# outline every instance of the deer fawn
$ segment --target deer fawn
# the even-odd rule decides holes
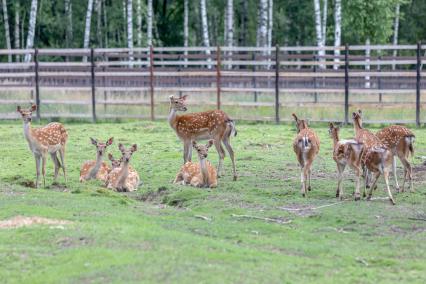
[[[116,168],[119,168],[121,164],[121,159],[114,159],[113,155],[110,153],[109,152],[108,157],[111,162],[111,168],[112,170]],[[130,169],[130,166],[129,167]]]
[[[362,172],[361,163],[361,155],[363,147],[363,144],[359,143],[352,139],[350,140],[339,140],[339,127],[335,127],[333,123],[329,123],[329,132],[330,136],[333,140],[333,158],[336,163],[338,171],[338,182],[337,186],[336,197],[340,197],[341,201],[343,198],[343,192],[341,183],[343,178],[343,173],[347,165],[354,170],[356,178],[356,183],[355,192],[359,192],[360,181],[360,177]]]
[[[301,190],[302,196],[305,197],[307,192],[311,190],[310,182],[311,176],[311,167],[313,162],[319,151],[320,147],[320,141],[318,137],[314,131],[308,127],[307,122],[303,120],[299,120],[295,114],[292,114],[295,119],[298,133],[293,143],[293,148],[296,155],[299,163],[301,167],[301,184],[302,182]]]
[[[129,192],[137,190],[140,181],[139,176],[136,171],[130,168],[129,164],[132,154],[137,150],[137,146],[138,145],[134,144],[127,150],[121,142],[118,147],[122,154],[120,167],[114,169],[109,173],[106,184],[107,188],[116,190],[121,192],[123,191],[127,191]],[[132,172],[132,174],[129,173]]]
[[[193,141],[193,148],[197,151],[199,159],[199,164],[191,162],[186,162],[181,168],[174,181],[174,183],[190,184],[191,186],[198,187],[208,187],[213,188],[217,187],[217,174],[215,168],[207,161],[208,149],[212,146],[214,141],[210,139],[206,145],[197,145],[197,141]]]
[[[137,172],[130,164],[128,167],[129,173],[127,179],[131,185],[132,184],[138,185],[140,186],[141,184],[138,173]],[[111,169],[113,170],[120,167],[122,163],[122,158],[118,159],[114,159],[113,155],[109,153],[108,157],[111,162]]]
[[[223,161],[225,156],[225,152],[222,146],[222,142],[224,144],[230,156],[232,162],[234,181],[237,180],[237,176],[233,149],[230,143],[231,136],[236,136],[237,133],[234,121],[230,119],[226,113],[220,110],[215,110],[189,114],[183,115],[177,115],[177,111],[186,111],[187,109],[185,102],[187,96],[176,98],[170,95],[170,112],[168,118],[169,124],[175,131],[177,135],[184,144],[184,163],[191,161],[192,155],[192,150],[191,145],[192,141],[196,141],[206,139],[213,139],[215,147],[219,155],[219,162],[217,170],[218,177],[222,174],[223,166]]]
[[[34,155],[36,163],[36,188],[38,187],[40,175],[40,165],[42,169],[43,185],[45,188],[45,177],[46,155],[49,153],[53,161],[55,167],[54,182],[56,182],[60,167],[64,172],[65,183],[67,182],[65,160],[65,147],[68,136],[67,132],[63,125],[59,123],[50,123],[43,127],[35,129],[31,128],[32,114],[37,108],[37,106],[33,104],[30,109],[23,109],[19,106],[17,106],[17,111],[21,114],[24,124],[24,135],[29,145],[30,150]],[[61,161],[60,163],[57,155],[58,151]]]
[[[108,174],[111,170],[107,164],[103,160],[104,155],[107,147],[113,143],[113,136],[107,140],[107,143],[98,142],[96,139],[90,138],[92,144],[95,146],[97,151],[96,160],[87,161],[81,166],[80,173],[80,182],[86,181],[92,179],[96,179],[106,182]]]
[[[354,111],[353,116],[355,135],[355,140],[360,143],[363,143],[364,147],[362,153],[362,162],[365,172],[365,183],[363,196],[365,196],[365,192],[368,182],[369,170],[374,176],[372,185],[370,186],[367,200],[371,199],[373,187],[375,188],[376,183],[381,174],[383,174],[385,180],[387,192],[391,203],[395,204],[392,194],[389,187],[389,174],[393,161],[393,156],[390,150],[381,142],[379,138],[367,129],[362,128],[362,123],[361,112],[355,113]],[[355,200],[360,200],[360,192],[355,191]]]

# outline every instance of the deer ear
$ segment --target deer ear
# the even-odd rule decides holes
[[[208,147],[206,148],[210,148],[213,144],[213,139],[210,139],[207,144],[206,146]]]
[[[133,144],[130,150],[132,151],[130,152],[134,152],[137,151],[137,144]]]
[[[357,114],[358,113],[353,112],[352,116],[354,117],[352,118],[356,118]]]
[[[114,139],[112,136],[111,139],[110,137],[106,143],[107,146],[111,145],[113,143],[113,139]]]
[[[124,145],[121,143],[119,143],[118,148],[121,152],[125,151]]]
[[[16,110],[18,111],[16,112],[21,112],[21,106],[18,105]]]
[[[293,118],[294,116],[295,121],[298,121],[298,119],[295,113],[292,113]]]
[[[169,97],[170,100],[173,100],[174,98],[173,94],[172,96],[171,94]]]
[[[31,109],[31,111],[35,111],[37,108],[38,107],[34,104],[32,104]]]
[[[113,156],[110,152],[108,155],[109,160],[111,161],[115,160],[113,158]]]
[[[362,114],[362,110],[360,109],[359,108],[358,112],[361,116]]]
[[[185,95],[181,97],[182,100],[186,100],[188,96],[189,95]]]
[[[331,122],[329,122],[329,127],[330,129],[334,128],[334,124]]]
[[[90,136],[91,143],[96,146],[98,142],[97,141],[97,140],[91,137]]]
[[[193,142],[192,140],[192,145],[195,149],[197,145],[197,142],[194,140]]]

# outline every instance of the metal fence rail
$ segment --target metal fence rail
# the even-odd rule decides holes
[[[348,124],[349,118],[350,94],[379,94],[379,103],[390,104],[381,101],[382,94],[401,93],[416,94],[415,109],[415,123],[420,126],[421,98],[421,90],[426,88],[426,81],[422,80],[425,73],[423,65],[426,61],[426,45],[416,45],[388,45],[325,47],[321,49],[317,47],[279,47],[269,48],[247,47],[187,47],[156,47],[127,49],[123,48],[99,49],[52,49],[0,50],[0,91],[26,90],[36,93],[32,99],[38,106],[37,117],[46,117],[50,115],[43,112],[43,104],[84,105],[91,104],[91,115],[83,114],[71,114],[63,116],[98,119],[96,105],[147,105],[150,111],[149,118],[154,119],[159,117],[155,112],[158,105],[167,102],[163,101],[156,102],[154,93],[163,92],[177,92],[216,93],[216,104],[217,109],[230,104],[222,101],[222,93],[254,93],[253,102],[239,102],[238,107],[271,106],[274,110],[274,121],[280,122],[280,108],[289,103],[280,103],[280,96],[287,93],[291,94],[314,93],[315,98],[312,104],[321,105],[317,98],[318,94],[344,94],[344,116],[340,119]],[[41,90],[85,90],[91,93],[91,101],[70,98],[59,100],[50,100],[42,98]],[[98,95],[99,91],[130,91],[147,91],[150,98],[146,100],[134,99],[108,100]],[[17,56],[32,54],[32,62],[5,62],[9,55]],[[0,104],[29,103],[26,99],[2,98],[0,93]],[[261,93],[274,95],[274,102],[260,102],[257,96]],[[119,116],[105,113],[102,118],[113,118]],[[118,117],[142,117],[137,115],[125,114]],[[321,56],[317,55],[322,49],[325,54]],[[399,53],[396,57],[393,53],[394,49]],[[0,118],[11,118],[6,116],[0,114]],[[368,48],[370,56],[365,55]],[[336,102],[327,102],[332,105]]]

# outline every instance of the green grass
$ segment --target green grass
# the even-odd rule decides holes
[[[393,206],[384,200],[354,202],[351,195],[354,188],[353,175],[348,173],[343,187],[348,201],[315,210],[286,211],[283,207],[299,208],[312,207],[335,203],[336,174],[331,155],[331,141],[324,126],[315,127],[322,141],[321,150],[313,169],[313,190],[305,200],[300,196],[299,171],[291,145],[295,132],[293,126],[260,124],[256,125],[237,124],[238,134],[232,141],[236,152],[239,180],[233,183],[230,159],[224,160],[227,174],[219,180],[219,188],[210,190],[173,185],[172,181],[182,162],[182,145],[165,122],[142,122],[125,123],[67,124],[69,136],[67,151],[69,182],[66,188],[61,185],[51,185],[53,165],[48,161],[47,189],[36,189],[26,187],[35,177],[35,164],[22,133],[21,122],[0,123],[0,147],[2,151],[0,162],[0,220],[7,219],[17,215],[46,217],[71,221],[69,225],[58,226],[40,225],[15,229],[0,229],[0,282],[13,283],[101,283],[110,282],[121,283],[160,282],[177,283],[400,283],[426,283],[426,222],[409,218],[426,218],[425,167],[421,165],[426,154],[426,130],[416,128],[415,179],[416,193],[395,194],[397,205]],[[134,194],[119,194],[102,188],[100,182],[93,181],[83,184],[78,183],[79,168],[82,162],[95,157],[94,148],[89,142],[89,136],[105,140],[112,135],[116,140],[109,150],[118,156],[118,141],[126,144],[137,143],[139,148],[130,162],[139,172],[144,185]],[[270,218],[278,220],[292,220],[288,225],[256,219],[236,218],[233,214]],[[373,197],[385,197],[382,180]],[[350,137],[354,131],[350,128],[343,128],[341,137]],[[213,148],[208,158],[217,165],[217,155]]]

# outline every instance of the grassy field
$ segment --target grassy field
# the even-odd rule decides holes
[[[22,133],[22,122],[0,122],[0,221],[20,215],[43,217],[71,222],[63,225],[37,225],[25,227],[0,229],[0,282],[11,283],[125,283],[156,282],[181,283],[426,283],[426,166],[422,166],[426,152],[426,130],[416,129],[416,152],[413,161],[416,193],[395,193],[396,207],[381,199],[356,202],[352,201],[353,175],[348,173],[344,185],[346,200],[341,202],[335,199],[336,175],[335,165],[331,157],[331,142],[324,124],[315,127],[322,141],[321,150],[313,169],[313,190],[305,200],[300,193],[299,170],[291,145],[295,132],[293,125],[259,125],[237,124],[238,134],[232,141],[236,151],[239,180],[233,183],[230,159],[225,159],[226,175],[220,179],[218,188],[211,190],[172,185],[172,182],[182,162],[182,146],[166,122],[144,122],[85,124],[66,124],[70,136],[67,151],[69,182],[65,188],[61,176],[58,185],[52,185],[53,163],[48,161],[47,189],[35,189],[30,187],[35,176],[35,164]],[[112,135],[116,140],[109,150],[118,156],[117,142],[138,144],[139,150],[133,156],[131,163],[139,172],[144,184],[136,193],[122,194],[106,190],[96,181],[83,184],[78,183],[79,168],[82,162],[95,157],[95,149],[89,142],[89,136],[105,140]],[[386,197],[382,180],[373,197]],[[342,137],[350,137],[354,134],[351,127],[342,130]],[[217,165],[217,155],[213,148],[208,158]]]

